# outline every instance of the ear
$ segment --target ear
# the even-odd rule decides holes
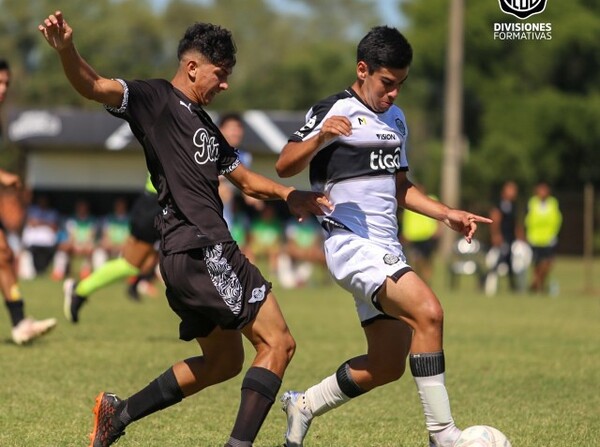
[[[189,78],[193,80],[196,78],[198,67],[197,61],[191,59],[187,61],[185,65],[186,72]]]
[[[356,68],[357,74],[357,78],[361,81],[365,81],[365,80],[369,73],[369,69],[367,64],[363,61],[359,61],[357,65],[357,70]]]

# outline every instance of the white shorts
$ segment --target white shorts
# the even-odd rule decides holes
[[[389,276],[396,280],[405,273],[412,270],[406,261],[401,244],[397,241],[393,242],[386,246],[361,237],[349,231],[336,229],[331,232],[324,244],[325,253],[328,267],[330,272],[338,284],[353,295],[359,319],[362,323],[385,314],[378,309],[375,295]]]

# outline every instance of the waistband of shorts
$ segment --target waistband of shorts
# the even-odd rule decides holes
[[[321,226],[329,233],[331,234],[334,230],[339,230],[351,232],[351,231],[347,226],[340,222],[336,220],[329,217],[324,217],[321,222]]]

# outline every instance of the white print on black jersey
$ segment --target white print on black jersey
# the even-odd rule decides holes
[[[209,134],[205,128],[199,128],[194,135],[193,144],[200,149],[194,153],[194,159],[197,164],[204,164],[208,162],[215,162],[219,156],[219,144],[214,136],[209,135]]]
[[[231,310],[234,315],[239,315],[241,309],[242,291],[242,287],[237,276],[228,263],[222,256],[223,250],[222,244],[218,244],[212,247],[208,247],[204,249],[204,258],[210,278],[214,286],[226,304]]]

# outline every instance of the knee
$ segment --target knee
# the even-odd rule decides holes
[[[443,309],[437,298],[432,294],[431,297],[423,301],[419,311],[417,319],[420,327],[432,330],[441,330],[443,326],[444,314]]]
[[[295,353],[296,349],[296,343],[293,337],[290,332],[286,332],[279,340],[275,347],[276,355],[283,360],[287,364],[289,364]]]
[[[264,354],[272,358],[277,364],[288,365],[293,357],[296,349],[296,343],[293,337],[289,331],[287,331],[263,346]]]

